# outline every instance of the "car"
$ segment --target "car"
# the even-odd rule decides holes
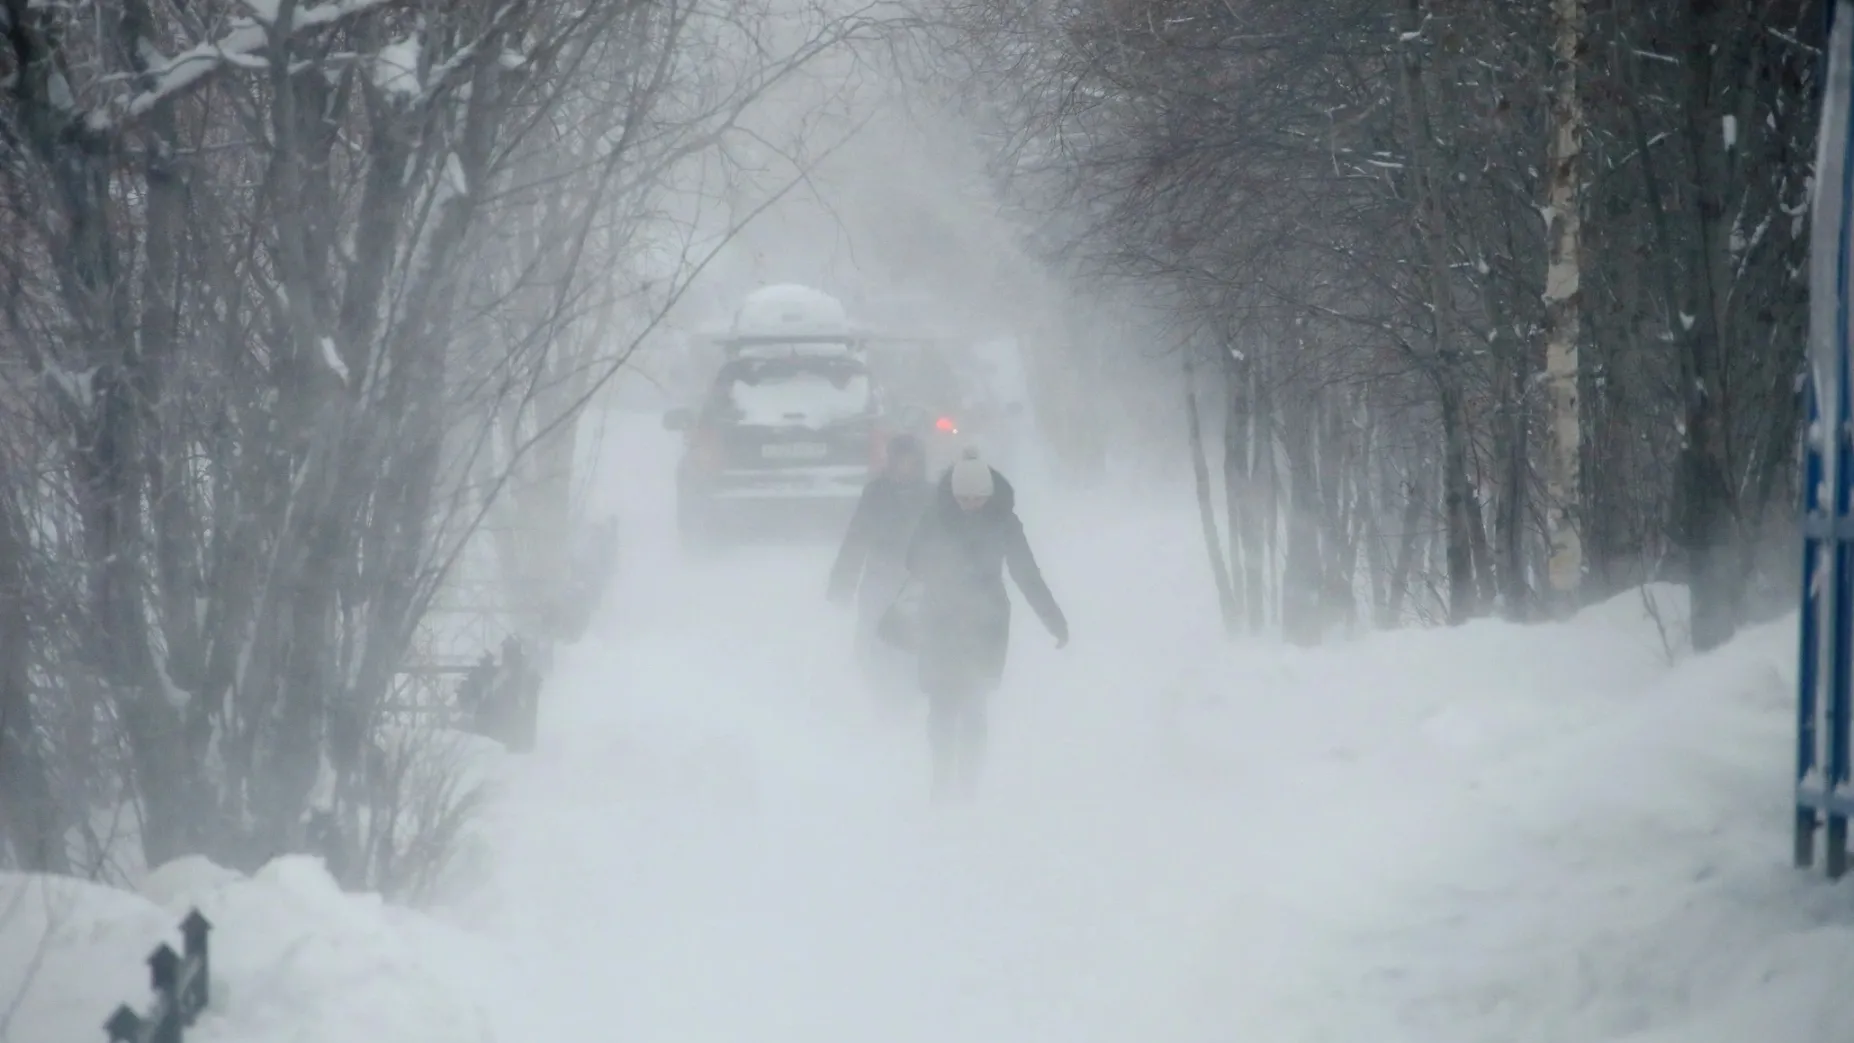
[[[719,368],[700,407],[672,409],[664,415],[664,427],[684,434],[685,450],[677,471],[677,527],[685,548],[711,548],[751,530],[769,530],[794,521],[807,531],[840,534],[866,484],[881,468],[888,429],[883,417],[882,399],[864,360],[852,352],[795,343],[737,353]]]

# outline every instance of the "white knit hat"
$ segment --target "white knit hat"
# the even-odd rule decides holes
[[[976,447],[967,447],[960,458],[952,467],[950,473],[951,492],[957,499],[982,499],[993,495],[994,486],[991,468],[982,460]]]

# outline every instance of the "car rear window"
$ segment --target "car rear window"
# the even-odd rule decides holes
[[[794,425],[818,426],[863,416],[871,409],[873,390],[869,376],[862,364],[842,359],[751,359],[734,361],[722,369],[715,384],[719,403],[734,423],[765,426]]]

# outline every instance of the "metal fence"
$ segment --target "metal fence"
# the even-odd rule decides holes
[[[1850,340],[1854,278],[1854,0],[1833,0],[1827,5],[1828,49],[1823,62],[1821,119],[1811,227],[1810,320],[1807,427],[1803,449],[1802,590],[1799,626],[1794,837],[1794,862],[1801,868],[1815,863],[1818,831],[1822,834],[1826,875],[1837,880],[1848,870],[1848,822],[1854,814],[1854,795],[1849,786],[1854,750],[1854,511],[1854,375]]]
[[[499,655],[486,651],[475,661],[424,661],[408,663],[397,672],[393,689],[383,710],[389,714],[420,717],[501,742],[512,752],[531,752],[537,726],[539,692],[547,670],[518,638],[511,636],[502,642]]]
[[[104,1023],[110,1043],[183,1043],[184,1029],[192,1025],[209,1002],[210,968],[208,941],[211,925],[196,908],[182,921],[183,951],[177,954],[166,942],[159,945],[147,959],[155,998],[145,1015],[126,1003]]]

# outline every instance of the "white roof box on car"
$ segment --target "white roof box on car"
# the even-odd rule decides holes
[[[811,340],[836,339],[848,341],[857,336],[843,303],[827,293],[798,284],[775,284],[751,292],[741,301],[728,334],[731,339],[757,339],[784,338]]]

